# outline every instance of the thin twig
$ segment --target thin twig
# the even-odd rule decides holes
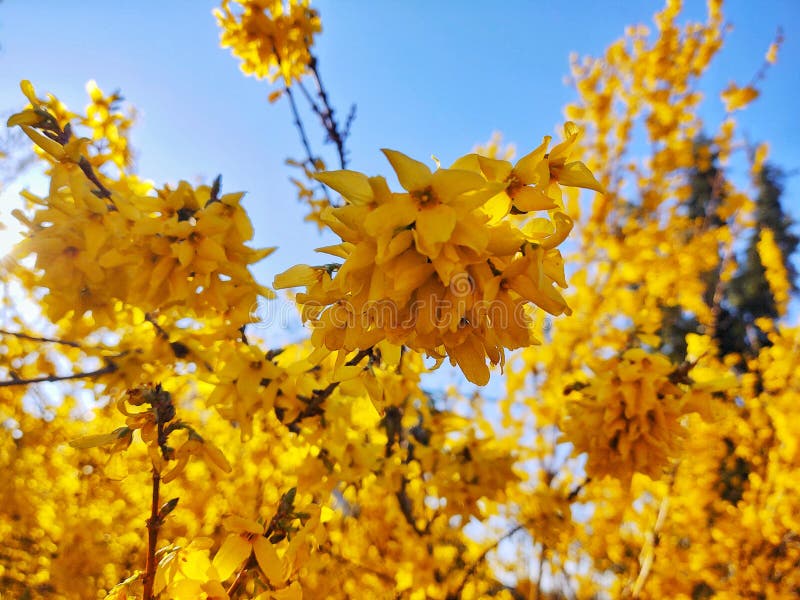
[[[345,146],[345,140],[339,130],[338,124],[334,118],[334,112],[330,104],[327,93],[322,83],[318,68],[318,60],[314,55],[310,55],[309,67],[313,75],[317,87],[317,91],[325,109],[323,117],[323,124],[327,130],[331,140],[336,146],[340,162],[340,168],[345,169],[347,164]]]
[[[299,398],[305,401],[306,407],[286,426],[291,431],[297,433],[299,430],[298,426],[300,422],[306,418],[323,414],[324,410],[322,407],[323,402],[329,397],[338,386],[340,382],[332,382],[324,388],[314,390],[310,398]],[[370,363],[373,358],[373,348],[371,347],[364,350],[360,350],[355,356],[346,363],[346,366],[356,366],[366,357],[370,357]]]
[[[96,377],[108,374],[115,372],[118,368],[116,364],[110,361],[103,367],[93,371],[83,372],[60,376],[52,375],[26,379],[13,379],[5,381],[0,381],[0,387],[7,387],[47,382],[55,382],[72,380]]]
[[[148,535],[148,541],[145,571],[143,578],[143,600],[154,600],[153,589],[155,580],[156,564],[156,551],[158,532],[161,522],[161,518],[159,514],[160,474],[154,465],[152,472],[152,486],[151,509],[150,518],[146,520]],[[162,423],[158,423],[159,433],[162,429]]]
[[[238,572],[236,577],[226,592],[229,597],[233,599],[233,596],[239,589],[243,585],[246,575],[250,570],[255,568],[258,564],[255,556],[252,554],[242,568]]]
[[[54,338],[43,337],[35,336],[19,332],[14,332],[6,330],[0,329],[0,335],[7,335],[22,339],[37,342],[59,344],[81,349],[82,347],[79,343],[71,341]]]
[[[294,122],[296,127],[306,154],[307,160],[311,169],[317,172],[317,160],[312,151],[304,126],[300,117],[298,108],[292,91],[289,86],[285,86],[284,90],[288,98],[293,116]],[[332,203],[326,185],[320,184],[320,188],[323,192],[329,204]]]
[[[447,596],[448,600],[456,600],[461,597],[464,588],[470,577],[475,573],[477,569],[491,551],[495,550],[503,541],[511,537],[524,528],[524,525],[521,524],[516,526],[504,534],[482,552],[479,556],[470,566],[467,570],[461,583],[455,591]]]
[[[78,166],[89,180],[98,188],[94,193],[98,197],[104,199],[110,199],[112,195],[111,191],[102,184],[97,176],[88,160],[84,157],[81,157]]]

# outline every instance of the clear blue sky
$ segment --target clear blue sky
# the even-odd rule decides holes
[[[279,245],[279,252],[262,262],[257,273],[267,284],[275,273],[296,262],[316,261],[310,249],[328,242],[303,222],[283,158],[302,154],[285,102],[267,105],[268,84],[241,75],[236,60],[218,46],[218,29],[210,12],[216,3],[208,0],[118,1],[4,0],[0,5],[0,110],[7,111],[22,104],[17,81],[30,78],[39,91],[52,91],[73,108],[85,106],[84,82],[94,78],[106,92],[118,88],[141,112],[133,137],[140,176],[159,182],[210,180],[221,172],[225,191],[248,190],[247,204],[256,226],[257,245]],[[446,164],[498,129],[521,150],[532,147],[563,121],[562,106],[575,96],[564,84],[569,52],[598,54],[622,34],[626,24],[649,23],[662,1],[576,0],[570,2],[509,0],[504,2],[321,0],[313,3],[321,12],[324,30],[316,45],[323,75],[335,105],[344,113],[352,101],[359,107],[349,146],[352,167],[371,174],[386,173],[387,166],[378,148],[391,147],[423,159],[435,153]],[[800,0],[734,0],[726,4],[726,18],[735,26],[707,81],[712,108],[707,115],[711,124],[722,114],[717,95],[733,77],[743,83],[756,71],[779,24],[787,37],[778,62],[763,85],[763,95],[741,119],[751,139],[771,141],[772,158],[789,170],[800,168],[800,122],[794,109],[800,95]],[[705,1],[688,0],[686,16],[703,17]],[[785,200],[800,206],[800,187],[794,177]],[[319,148],[322,135],[312,128],[312,139]]]

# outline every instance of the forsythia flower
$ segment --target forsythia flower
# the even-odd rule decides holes
[[[568,416],[563,423],[564,441],[572,442],[576,453],[588,453],[587,472],[592,478],[610,475],[626,482],[638,471],[656,479],[670,459],[677,456],[687,429],[680,419],[685,415],[696,411],[707,417],[713,382],[692,387],[691,381],[663,355],[638,349],[624,351],[623,356],[605,361],[593,369],[595,373],[588,383],[577,383],[568,389],[570,396],[567,406]]]
[[[767,281],[771,292],[775,299],[776,306],[780,315],[785,314],[790,295],[791,287],[786,269],[784,265],[782,252],[776,243],[773,230],[765,228],[760,231],[757,248],[761,263],[764,268]]]
[[[305,286],[307,291],[297,296],[305,317],[315,325],[312,341],[317,348],[349,351],[368,348],[383,340],[457,363],[470,381],[483,385],[490,379],[486,358],[493,364],[504,363],[504,348],[513,349],[536,343],[530,328],[529,305],[536,305],[554,316],[571,312],[557,287],[566,288],[563,261],[557,249],[572,229],[572,219],[562,210],[560,184],[600,190],[600,186],[581,162],[567,160],[579,132],[570,122],[565,128],[567,140],[547,154],[549,139],[515,164],[474,154],[459,159],[453,167],[431,170],[424,164],[393,150],[384,150],[405,192],[392,192],[383,177],[371,177],[349,170],[320,173],[316,178],[343,195],[346,205],[324,210],[320,219],[343,240],[340,244],[320,249],[345,261],[322,266],[299,265],[276,277],[275,287]],[[531,217],[530,212],[548,211],[545,217]]]
[[[16,210],[13,214],[27,227],[26,237],[15,249],[15,258],[22,259],[35,253],[39,279],[36,283],[49,291],[43,302],[51,319],[58,320],[70,314],[79,317],[91,311],[96,324],[114,323],[118,300],[148,313],[179,305],[183,311],[216,313],[232,331],[247,322],[258,295],[270,295],[269,291],[256,283],[248,266],[271,253],[272,249],[251,249],[245,244],[253,235],[252,225],[240,203],[243,193],[219,195],[219,185],[194,187],[183,181],[174,189],[164,187],[151,196],[150,187],[133,178],[124,177],[106,189],[91,169],[113,156],[118,165],[126,164],[122,146],[110,155],[87,155],[84,150],[89,139],[72,137],[68,124],[61,128],[59,115],[36,98],[31,83],[23,80],[21,87],[33,107],[10,117],[8,125],[20,125],[32,140],[52,158],[50,194],[43,198],[24,191],[23,196],[38,209],[29,217]],[[89,120],[94,131],[118,131],[127,126],[103,107],[102,94],[91,84],[89,90],[95,107]]]
[[[741,109],[745,107],[758,97],[759,93],[754,87],[748,86],[741,88],[732,82],[721,94],[722,99],[725,104],[725,108],[727,112],[732,112]]]
[[[223,0],[221,8],[213,11],[222,30],[221,45],[232,49],[232,53],[242,60],[242,72],[261,78],[267,77],[272,83],[280,76],[287,86],[304,75],[311,60],[309,50],[313,44],[314,35],[322,30],[318,13],[309,6],[308,0],[270,0],[266,1],[244,0]],[[232,10],[231,5],[237,5]]]

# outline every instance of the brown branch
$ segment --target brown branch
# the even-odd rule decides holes
[[[115,372],[118,368],[115,363],[108,361],[104,367],[92,371],[76,373],[62,376],[52,375],[26,379],[13,378],[5,381],[0,381],[0,387],[6,387],[47,382],[55,382],[89,378],[96,377]]]
[[[406,521],[411,527],[417,535],[421,537],[427,534],[430,528],[431,520],[424,529],[420,529],[417,525],[416,520],[413,514],[413,507],[412,502],[406,491],[408,481],[404,476],[401,480],[401,487],[395,494],[402,513]]]
[[[150,313],[145,313],[144,319],[153,326],[156,331],[157,335],[166,341],[169,341],[169,336],[168,332],[161,327],[157,322],[154,316]]]
[[[35,336],[19,332],[14,332],[6,330],[0,329],[0,335],[7,335],[22,339],[36,342],[60,344],[80,349],[82,347],[79,343],[61,339],[44,337]]]
[[[323,402],[329,397],[338,386],[340,382],[332,382],[324,388],[315,390],[310,397],[298,397],[306,403],[306,406],[287,426],[292,432],[297,433],[299,423],[306,418],[323,414],[324,410],[322,407]],[[374,360],[373,348],[371,347],[364,350],[360,350],[355,356],[346,363],[346,366],[356,366],[366,357],[370,357],[370,361]]]
[[[44,111],[44,116],[50,118],[39,126],[43,131],[43,133],[61,145],[66,145],[72,136],[71,124],[67,123],[63,129],[59,126],[57,122],[49,112]],[[102,184],[87,157],[81,156],[77,164],[84,174],[98,189],[93,192],[97,197],[104,199],[110,199],[112,195],[111,191]]]
[[[306,158],[310,168],[314,171],[318,171],[317,166],[317,157],[314,156],[304,126],[300,117],[296,102],[293,94],[289,86],[285,86],[284,90],[288,98],[293,116],[293,121],[300,137],[303,146],[306,153]],[[327,187],[323,184],[318,185],[330,205],[331,199]]]
[[[148,540],[145,570],[143,578],[143,600],[154,600],[153,588],[155,580],[156,566],[156,550],[158,534],[162,519],[159,513],[160,474],[153,465],[152,476],[152,484],[151,513],[150,518],[146,520],[148,535]],[[162,429],[162,423],[158,423],[159,433]]]
[[[154,600],[153,588],[157,566],[156,553],[158,538],[158,532],[166,517],[174,508],[177,503],[177,497],[159,508],[160,485],[161,481],[160,472],[155,463],[152,463],[152,489],[150,517],[146,521],[148,536],[147,552],[145,570],[143,577],[143,600]],[[157,434],[157,442],[164,460],[169,462],[173,457],[173,451],[167,444],[169,434],[174,431],[175,427],[166,425],[175,418],[175,411],[171,396],[168,392],[163,391],[159,383],[152,391],[148,401],[155,415]]]
[[[482,552],[480,556],[469,566],[461,583],[455,591],[447,595],[447,600],[455,600],[459,599],[467,582],[486,558],[490,552],[494,550],[505,540],[511,537],[524,528],[524,525],[521,524],[516,526],[504,534]]]
[[[102,184],[97,176],[88,160],[82,156],[78,164],[79,167],[84,174],[98,189],[93,192],[97,197],[104,199],[110,199],[112,195],[111,191]]]
[[[258,563],[252,552],[249,558],[238,572],[236,577],[226,592],[231,599],[233,596],[239,589],[243,585],[246,575],[250,570],[255,568]]]
[[[542,600],[542,586],[543,572],[544,566],[546,559],[545,545],[542,542],[540,551],[538,564],[536,584],[536,600]]]
[[[324,108],[324,112],[320,116],[327,131],[330,139],[336,146],[340,162],[340,168],[345,169],[347,164],[345,147],[344,145],[345,141],[344,137],[339,130],[338,124],[334,118],[334,111],[330,104],[328,96],[321,79],[318,68],[318,60],[314,55],[310,55],[309,67],[312,73],[317,89],[319,97],[322,101]]]

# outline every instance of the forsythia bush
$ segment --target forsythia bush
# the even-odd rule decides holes
[[[211,185],[154,186],[132,172],[129,136],[135,114],[90,82],[88,107],[80,114],[22,81],[26,105],[7,122],[27,134],[51,184],[44,195],[23,192],[25,207],[12,214],[23,225],[23,239],[0,263],[3,287],[0,338],[0,597],[129,599],[500,598],[784,598],[800,596],[800,352],[797,327],[786,323],[797,277],[789,257],[799,242],[781,211],[780,171],[767,160],[767,146],[748,146],[732,115],[759,96],[758,85],[778,55],[780,32],[750,84],[733,83],[721,94],[727,116],[718,124],[700,121],[700,81],[724,41],[721,2],[711,0],[706,21],[679,25],[680,2],[670,0],[655,20],[655,30],[634,26],[602,56],[572,60],[576,101],[567,107],[562,139],[545,139],[517,161],[498,137],[446,166],[425,164],[394,150],[383,150],[401,188],[347,167],[349,124],[337,120],[313,49],[321,18],[306,0],[224,0],[216,13],[222,44],[241,60],[242,70],[275,86],[269,100],[289,102],[306,152],[294,181],[311,220],[338,236],[318,265],[295,265],[267,284],[255,280],[250,267],[274,251],[251,247],[254,228],[238,193],[223,192],[220,177]],[[290,287],[310,336],[279,348],[251,327],[253,306]],[[477,387],[432,392],[433,372],[447,360],[479,387],[498,378],[506,393],[492,406]],[[338,169],[329,169],[313,151],[297,107],[305,100],[336,150]],[[749,166],[748,177],[733,177],[733,157]]]

